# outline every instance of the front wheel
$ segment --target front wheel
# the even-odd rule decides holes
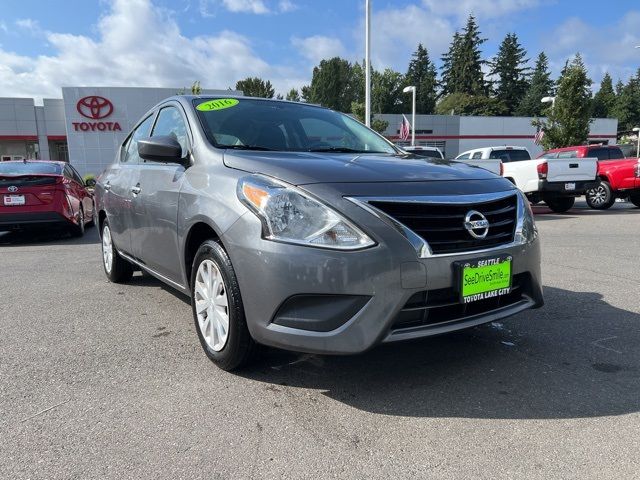
[[[106,275],[109,280],[114,283],[121,283],[130,280],[133,274],[133,266],[119,255],[114,245],[108,221],[106,219],[103,224],[101,233],[102,239],[102,245],[103,267]]]
[[[636,195],[631,195],[629,198],[630,202],[637,207],[640,208],[640,194]]]
[[[562,213],[566,212],[571,209],[574,205],[575,201],[575,197],[558,197],[556,198],[545,198],[544,201],[551,210],[556,213]]]
[[[201,245],[195,256],[191,278],[192,310],[197,333],[202,346],[207,356],[220,368],[227,371],[235,370],[249,363],[256,351],[256,345],[247,328],[242,299],[236,276],[230,260],[226,252],[220,244],[212,240],[208,240]]]
[[[605,210],[611,207],[615,202],[615,197],[609,183],[605,181],[600,181],[596,187],[587,191],[586,194],[586,201],[590,208],[598,210]]]

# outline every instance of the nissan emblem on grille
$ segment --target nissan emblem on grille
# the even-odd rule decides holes
[[[464,225],[467,230],[472,237],[479,239],[484,239],[487,235],[489,231],[489,223],[485,216],[481,213],[475,210],[471,210],[465,215]]]
[[[9,186],[8,189],[8,191],[13,193],[18,191],[18,187],[16,186]]]

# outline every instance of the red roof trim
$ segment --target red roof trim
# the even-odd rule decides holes
[[[13,141],[37,141],[38,139],[37,135],[0,135],[0,140]]]

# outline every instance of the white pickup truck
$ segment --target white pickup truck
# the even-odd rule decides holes
[[[575,197],[580,196],[590,189],[595,188],[597,171],[597,158],[579,158],[532,159],[526,147],[510,146],[480,148],[467,151],[457,156],[455,160],[482,167],[508,179],[524,192],[533,204],[543,200],[552,211],[559,213],[566,212],[574,205]]]

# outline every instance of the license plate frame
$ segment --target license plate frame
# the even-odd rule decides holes
[[[458,291],[460,303],[467,304],[486,299],[507,295],[511,292],[513,277],[513,255],[500,255],[491,257],[486,257],[455,262],[456,276],[456,286]]]
[[[9,195],[4,195],[4,199],[3,200],[4,206],[22,206],[26,204],[26,200],[24,195],[22,195],[18,194],[18,195],[11,194]]]
[[[576,189],[576,183],[574,182],[566,182],[564,186],[566,191],[575,191]]]

